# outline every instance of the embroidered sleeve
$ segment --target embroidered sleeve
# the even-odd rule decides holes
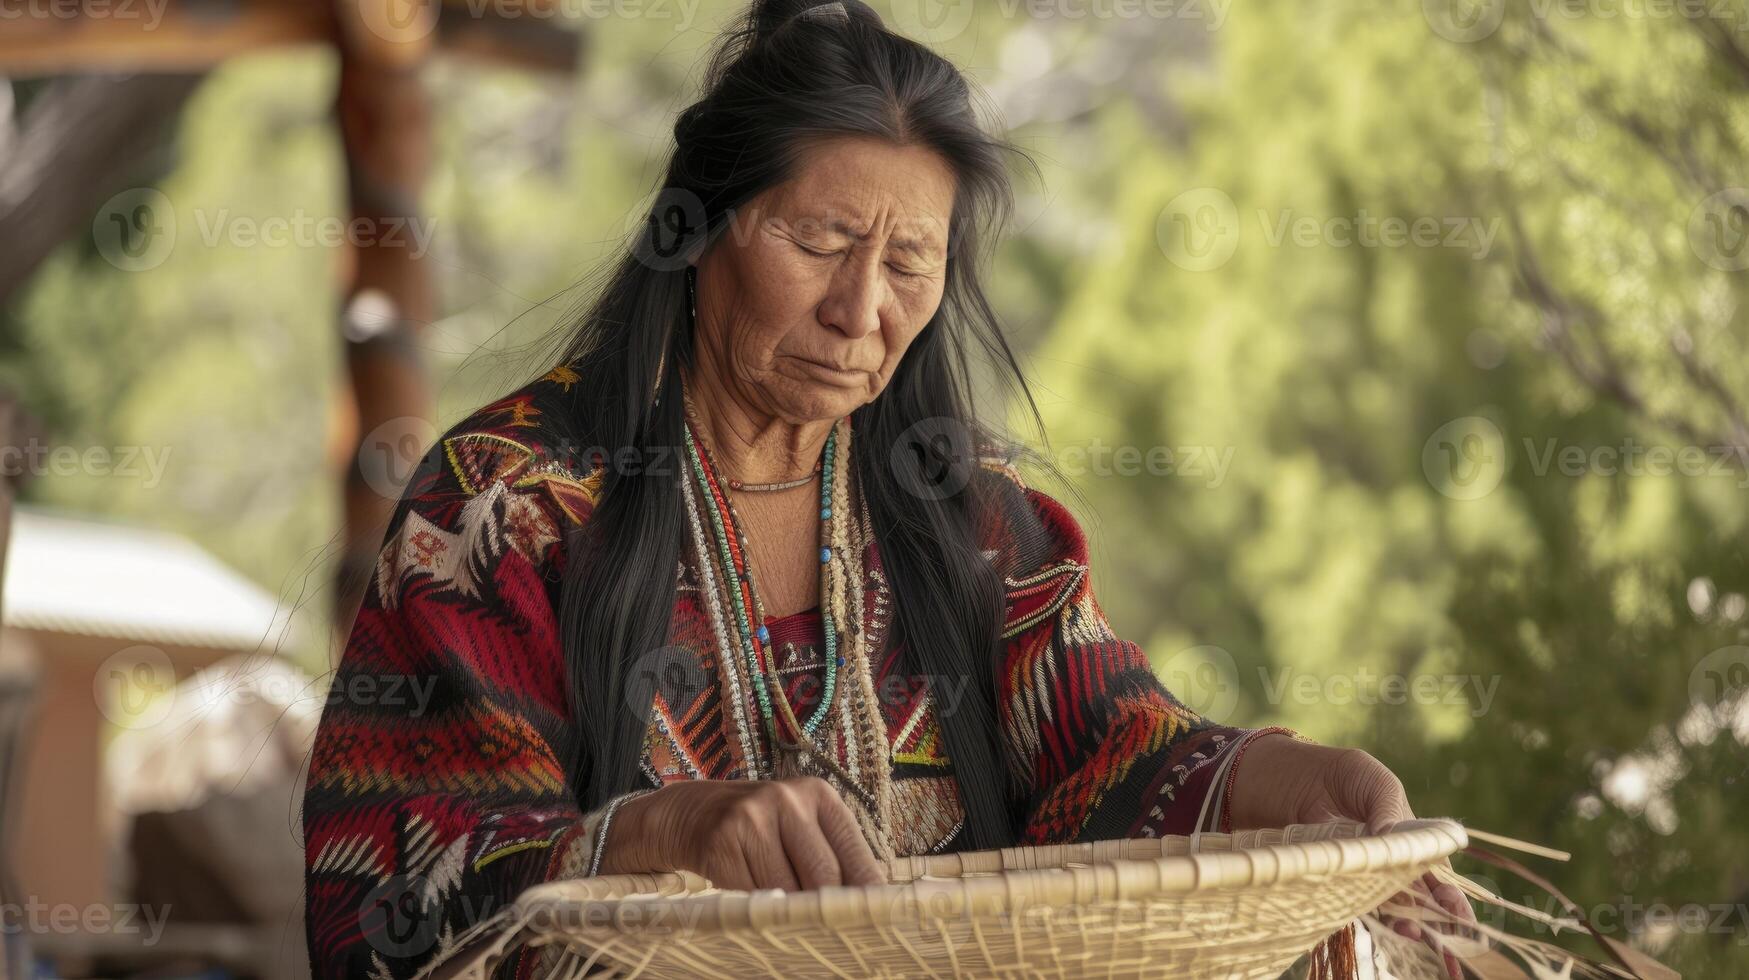
[[[1160,681],[1140,647],[1114,635],[1092,591],[1085,536],[1067,508],[1046,494],[1023,486],[1008,493],[1002,537],[992,555],[1004,567],[1007,593],[1004,658],[998,681],[999,713],[1010,772],[1024,802],[1020,843],[1026,845],[1190,833],[1195,827],[1222,752],[1246,731],[1215,724],[1183,704]],[[1019,480],[1008,466],[1004,474],[1017,485]]]
[[[511,438],[465,434],[443,439],[400,501],[334,678],[316,736],[304,800],[307,930],[312,972],[315,977],[404,977],[450,946],[467,927],[488,918],[533,883],[587,872],[602,812],[580,813],[564,767],[570,751],[559,632],[545,571],[558,560],[560,498],[541,485],[560,476],[530,465],[534,454]]]

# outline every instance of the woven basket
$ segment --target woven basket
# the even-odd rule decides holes
[[[541,948],[542,973],[550,976],[681,977],[1078,977],[1273,978],[1332,933],[1379,905],[1468,843],[1464,829],[1449,820],[1404,822],[1383,835],[1368,836],[1358,823],[1333,823],[1189,838],[1136,839],[904,858],[887,863],[889,884],[790,893],[726,891],[691,873],[613,876],[548,883],[529,889],[511,906],[448,946],[425,970],[427,977],[482,978],[522,947]]]

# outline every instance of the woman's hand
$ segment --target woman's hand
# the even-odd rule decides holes
[[[885,876],[847,805],[827,782],[813,776],[766,781],[692,780],[672,783],[621,804],[610,825],[599,874],[691,870],[724,889],[780,888],[791,891],[838,885],[881,884]]]
[[[1232,818],[1235,829],[1284,826],[1297,823],[1316,823],[1342,819],[1362,822],[1371,834],[1414,816],[1400,780],[1385,766],[1364,751],[1311,744],[1283,735],[1263,735],[1245,749],[1233,787]]]
[[[1415,818],[1400,780],[1381,762],[1361,750],[1322,746],[1283,736],[1263,735],[1245,749],[1232,790],[1232,821],[1234,830],[1346,819],[1364,823],[1371,834],[1382,833],[1398,822]],[[1460,921],[1475,922],[1473,911],[1460,889],[1437,879],[1430,871],[1411,892],[1398,893],[1380,912],[1396,932],[1412,940],[1424,941],[1443,958],[1450,977],[1461,977],[1456,959],[1435,936],[1428,936],[1417,921],[1388,913],[1394,907],[1405,911],[1434,904]]]

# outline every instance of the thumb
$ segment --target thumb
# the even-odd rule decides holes
[[[1347,750],[1338,765],[1332,767],[1330,775],[1332,781],[1331,796],[1348,818],[1364,823],[1368,833],[1376,835],[1385,831],[1395,824],[1414,817],[1400,780],[1381,762],[1361,750]]]

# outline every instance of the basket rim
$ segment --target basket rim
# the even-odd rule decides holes
[[[526,890],[516,903],[533,917],[607,938],[674,937],[677,923],[688,935],[819,925],[842,928],[878,927],[950,916],[996,916],[1035,909],[1131,902],[1244,888],[1284,886],[1309,877],[1384,871],[1431,864],[1468,846],[1464,827],[1449,818],[1405,821],[1380,834],[1281,842],[1151,857],[1100,857],[1097,846],[1131,841],[1107,841],[964,853],[959,858],[1059,848],[1062,865],[1008,870],[971,877],[946,877],[930,874],[904,881],[793,892],[779,890],[690,892],[710,883],[692,874],[607,876],[546,883]],[[1204,834],[1204,841],[1227,843],[1241,839],[1239,834]],[[642,886],[632,894],[599,895],[622,884]],[[1333,823],[1279,828],[1332,828]],[[682,889],[679,893],[659,894],[662,889]]]

